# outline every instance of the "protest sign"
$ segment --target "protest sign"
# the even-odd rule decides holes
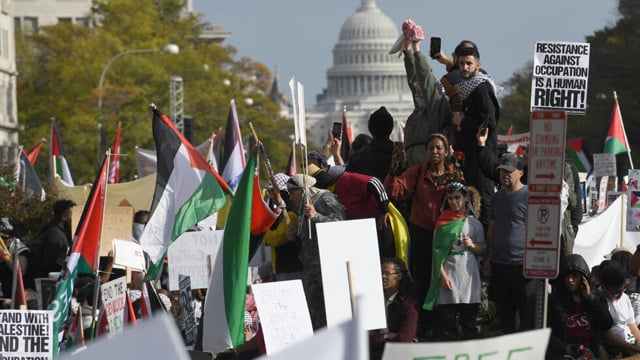
[[[179,236],[168,248],[169,270],[169,290],[174,291],[179,289],[179,274],[187,275],[191,277],[191,289],[206,289],[209,285],[209,280],[213,266],[212,262],[221,246],[223,231],[219,230],[217,231],[207,231],[187,232]]]
[[[593,153],[594,173],[595,176],[616,176],[617,174],[616,158],[615,154],[603,153],[598,153],[594,154]]]
[[[185,335],[187,345],[193,344],[196,338],[197,332],[197,325],[195,321],[195,310],[193,306],[191,292],[190,277],[180,274],[179,277],[180,300],[182,308]]]
[[[302,284],[300,280],[293,280],[258,284],[252,285],[252,290],[258,311],[263,332],[267,354],[271,355],[303,339],[313,336],[313,330]]]
[[[510,135],[502,135],[498,134],[497,138],[499,144],[506,144],[508,152],[517,152],[519,147],[524,147],[529,145],[530,137],[530,132],[525,132],[525,133]]]
[[[349,281],[347,270],[347,261],[350,261],[355,295],[361,297],[363,309],[357,309],[368,315],[363,319],[366,330],[386,328],[385,306],[382,285],[380,259],[378,249],[377,234],[375,218],[366,219],[321,223],[317,224],[318,243],[322,273],[322,280],[324,289],[332,289],[324,292],[327,322],[327,326],[333,326],[350,319],[352,315],[352,300],[350,296]]]
[[[0,359],[5,359],[9,360],[18,359],[40,359],[44,360],[53,359],[53,313],[50,311],[38,310],[0,310]]]
[[[108,256],[108,252],[112,250],[112,243],[113,239],[123,239],[130,240],[132,237],[133,215],[133,208],[129,206],[107,206],[104,211],[102,231],[101,230],[100,251],[100,256]],[[79,206],[75,206],[72,210],[72,228],[74,233],[83,211],[83,207]]]
[[[123,332],[113,336],[98,338],[83,350],[70,358],[76,358],[96,360],[131,359],[156,359],[189,360],[189,356],[184,346],[181,336],[173,318],[161,311],[152,317],[140,322],[135,327],[127,327]]]
[[[100,285],[104,310],[109,326],[109,333],[114,334],[123,331],[124,316],[124,312],[126,301],[126,294],[127,286],[125,277],[121,277]]]
[[[117,265],[134,270],[146,270],[143,251],[140,245],[132,241],[115,239],[113,241],[113,249],[114,265]]]
[[[531,111],[552,109],[563,110],[570,114],[585,114],[587,106],[587,88],[589,68],[590,43],[579,43],[552,41],[537,41],[534,47],[533,72],[531,90]]]
[[[628,231],[640,231],[640,169],[629,169],[628,174],[628,190],[627,223],[626,227]]]
[[[405,359],[418,360],[443,360],[466,359],[504,359],[517,360],[544,359],[551,329],[542,329],[478,340],[451,342],[435,342],[414,344],[408,343],[398,343],[390,342],[386,344],[382,360],[400,360]]]

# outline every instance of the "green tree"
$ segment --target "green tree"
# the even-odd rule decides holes
[[[28,146],[43,137],[48,139],[50,131],[50,118],[54,117],[64,143],[64,148],[76,183],[87,183],[93,180],[98,164],[98,122],[104,125],[105,149],[112,146],[118,122],[122,122],[121,152],[130,156],[121,157],[121,176],[131,180],[135,171],[135,147],[154,149],[148,105],[153,101],[165,113],[169,113],[169,79],[173,74],[182,77],[184,86],[184,113],[194,117],[194,144],[202,142],[226,123],[230,99],[236,99],[244,139],[251,134],[247,122],[252,121],[272,156],[273,165],[283,167],[286,160],[288,139],[293,123],[278,117],[276,105],[265,95],[272,75],[265,66],[248,58],[235,59],[236,51],[233,47],[195,42],[204,24],[194,17],[180,17],[181,0],[95,1],[93,9],[100,24],[92,28],[63,24],[42,28],[39,33],[31,36],[17,35],[18,97],[20,122],[26,126],[20,140]],[[179,56],[160,52],[148,54],[127,54],[112,63],[105,76],[102,88],[98,88],[100,75],[108,61],[121,52],[134,49],[159,49],[171,42],[180,46]],[[49,174],[47,161],[38,161],[36,168],[39,174]],[[243,101],[246,97],[253,99],[253,106],[248,106]],[[98,110],[98,99],[102,96],[102,114]],[[225,86],[225,79],[231,82]]]

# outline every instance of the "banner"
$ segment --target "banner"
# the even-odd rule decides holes
[[[103,307],[109,326],[109,333],[114,334],[123,331],[124,317],[124,312],[126,301],[126,289],[127,291],[126,277],[121,277],[103,284],[100,286],[102,294]]]
[[[215,231],[207,231],[187,232],[178,237],[175,242],[170,245],[168,249],[169,273],[169,291],[179,290],[179,274],[190,276],[192,289],[207,289],[209,285],[213,259],[221,247],[223,235],[222,229]]]
[[[507,144],[507,151],[515,153],[517,149],[521,146],[528,146],[530,139],[530,132],[525,133],[510,135],[497,135],[498,144]]]
[[[0,310],[0,359],[39,359],[46,360],[53,359],[53,315],[51,311],[31,310]]]
[[[586,115],[587,101],[587,90],[589,66],[590,43],[580,43],[545,41],[537,41],[534,48],[533,73],[531,89],[531,111],[540,110],[564,110],[570,114]]]

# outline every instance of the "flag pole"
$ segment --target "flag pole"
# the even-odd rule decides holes
[[[630,143],[629,143],[624,125],[622,118],[621,111],[618,102],[617,92],[613,90],[614,101],[615,99],[615,104],[620,115],[620,123],[622,128],[625,141],[627,145],[627,153],[631,169],[634,169],[633,161],[631,155]]]
[[[96,312],[98,304],[99,293],[100,287],[100,272],[99,268],[100,248],[101,236],[103,229],[104,221],[102,221],[100,228],[100,235],[98,239],[97,246],[95,254],[94,263],[98,266],[95,270],[95,277],[94,294],[92,306],[92,312],[91,316],[92,320],[91,329],[91,338],[92,342],[95,338],[96,332]],[[109,175],[110,158],[111,154],[111,149],[106,150],[105,163],[106,161],[105,168],[104,180],[100,180],[106,182],[100,186],[104,186],[104,195],[106,200],[107,192],[107,186]],[[103,202],[103,209],[101,209],[102,213],[105,214],[106,205],[106,201]],[[101,166],[100,170],[101,172],[103,168]],[[102,177],[102,173],[98,176]]]
[[[280,194],[278,187],[268,155],[264,146],[260,141],[251,121],[249,124],[253,136],[256,142],[256,145],[262,154],[266,169],[270,180],[274,188],[274,194],[279,208],[281,208],[287,225],[290,224],[290,220],[287,209],[286,210],[286,205]]]

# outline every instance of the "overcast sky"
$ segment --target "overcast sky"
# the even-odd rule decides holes
[[[516,0],[450,1],[415,0],[376,0],[378,7],[396,23],[399,29],[403,19],[412,18],[425,30],[426,38],[437,36],[442,37],[442,49],[449,54],[461,39],[473,40],[479,47],[482,65],[498,83],[504,82],[532,59],[534,42],[540,40],[584,42],[586,36],[607,26],[612,26],[618,18],[617,0],[547,0],[525,1]],[[233,45],[238,49],[239,56],[248,56],[273,70],[277,67],[280,77],[281,88],[288,91],[287,81],[294,75],[304,84],[307,104],[315,104],[315,96],[327,86],[326,71],[333,65],[332,51],[337,41],[341,26],[360,6],[361,0],[193,0],[194,10],[202,14],[204,19],[231,32],[232,36],[224,42]],[[445,71],[441,65],[435,65],[434,70],[438,78]]]

